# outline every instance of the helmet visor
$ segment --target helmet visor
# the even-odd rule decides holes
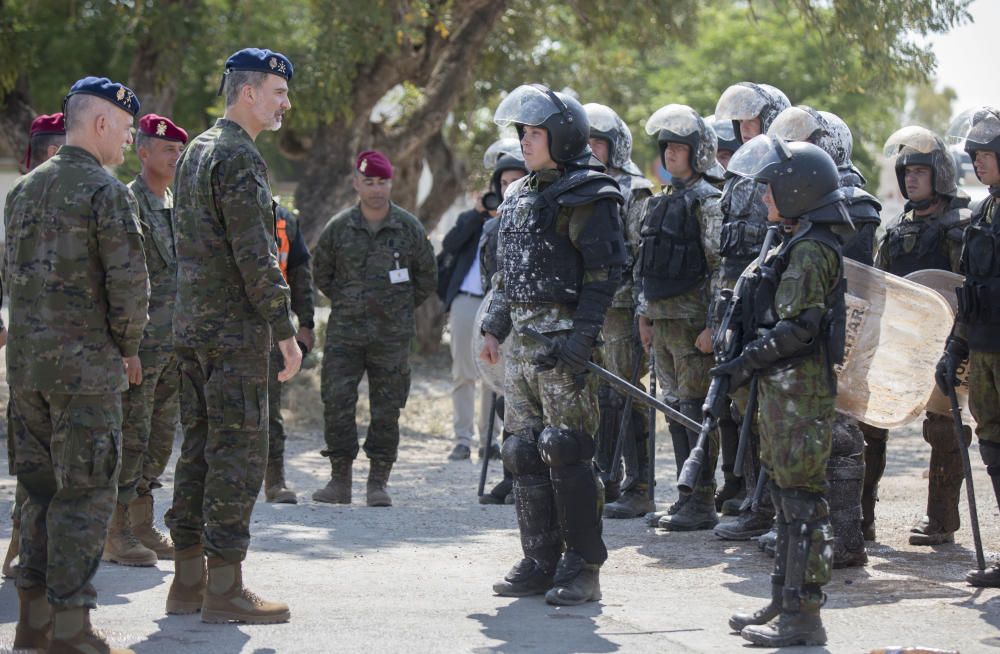
[[[822,130],[823,126],[816,117],[809,112],[798,107],[790,107],[781,111],[768,129],[767,134],[786,141],[808,141],[818,130]]]
[[[888,138],[883,149],[884,156],[891,159],[903,154],[912,153],[928,154],[943,149],[943,144],[933,132],[921,126],[907,126],[896,131]]]
[[[688,136],[699,131],[699,116],[695,111],[686,105],[668,104],[655,112],[647,121],[645,127],[647,134],[652,135],[658,134],[662,129],[681,136]]]
[[[762,181],[761,175],[766,169],[789,159],[791,155],[786,145],[781,141],[769,135],[762,134],[755,137],[746,143],[734,154],[729,163],[728,172],[746,178]]]
[[[736,139],[734,128],[731,120],[724,120],[718,119],[713,115],[705,119],[705,122],[709,124],[716,133],[720,142],[728,142]]]
[[[516,88],[503,99],[495,112],[494,121],[499,127],[504,127],[514,124],[520,124],[534,126],[540,125],[549,117],[559,111],[551,96],[539,87],[532,85],[523,85]]]
[[[524,160],[519,141],[515,138],[504,138],[496,141],[488,147],[484,155],[483,162],[484,167],[489,170],[494,170],[500,157],[507,155],[519,160]]]
[[[611,133],[617,130],[621,121],[620,117],[611,108],[601,104],[595,103],[589,103],[583,106],[587,114],[591,130],[607,134]]]
[[[985,107],[977,107],[963,112],[953,120],[946,134],[948,142],[964,146],[967,150],[988,145],[1000,136],[1000,119],[995,110]]]
[[[718,101],[715,111],[715,117],[719,120],[747,120],[759,117],[767,104],[767,98],[759,91],[752,86],[738,84],[728,87]]]

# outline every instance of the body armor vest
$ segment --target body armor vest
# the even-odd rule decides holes
[[[702,179],[691,186],[671,193],[654,196],[647,200],[642,218],[640,233],[641,239],[637,265],[638,274],[642,281],[643,294],[647,300],[657,300],[678,296],[693,288],[706,279],[708,268],[701,237],[701,227],[695,209],[707,197],[718,197],[721,193]]]
[[[578,302],[583,279],[584,264],[582,255],[569,238],[567,225],[558,225],[560,208],[582,206],[606,197],[621,202],[621,194],[615,181],[606,175],[589,169],[576,169],[565,174],[543,190],[531,190],[526,183],[518,189],[516,196],[505,201],[500,210],[498,252],[504,271],[504,292],[508,301],[518,303],[571,304]]]
[[[887,249],[889,264],[888,272],[900,276],[905,276],[918,270],[933,269],[951,271],[952,267],[946,244],[946,239],[961,240],[960,222],[962,217],[959,209],[952,209],[939,216],[922,218],[911,220],[904,220],[902,216],[887,227],[884,244]]]
[[[967,338],[970,349],[979,351],[994,352],[1000,351],[1000,223],[997,209],[1000,199],[991,195],[982,201],[975,210],[971,223],[965,231],[961,261],[961,270],[966,276],[964,284],[958,291],[959,307],[959,318],[967,327]]]
[[[833,366],[842,362],[845,354],[846,340],[846,280],[843,275],[843,258],[841,242],[827,225],[810,224],[807,230],[801,230],[783,245],[777,254],[764,263],[750,279],[751,288],[748,293],[752,303],[752,310],[744,312],[745,319],[749,319],[753,324],[745,325],[744,333],[754,335],[760,329],[771,329],[780,321],[775,304],[775,298],[779,282],[788,265],[792,249],[801,241],[814,240],[823,243],[836,251],[838,256],[838,266],[841,273],[839,281],[825,299],[826,310],[821,321],[819,334],[811,346],[794,355],[775,364],[775,368],[786,368],[813,355],[822,349],[825,351],[832,388],[836,388]]]
[[[720,252],[722,259],[722,274],[724,279],[732,281],[736,280],[747,266],[758,256],[768,229],[767,209],[763,202],[764,185],[747,178],[736,176],[727,180],[722,194],[721,207],[724,217],[720,238]]]

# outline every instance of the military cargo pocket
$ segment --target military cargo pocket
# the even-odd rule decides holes
[[[57,478],[61,488],[101,488],[116,484],[121,462],[122,438],[120,409],[116,416],[113,410],[88,403],[80,403],[74,398],[57,423],[52,435],[51,448]]]
[[[227,430],[244,431],[258,431],[266,427],[267,415],[265,379],[254,377],[231,377],[226,380],[221,393],[223,402],[222,411],[222,427]]]

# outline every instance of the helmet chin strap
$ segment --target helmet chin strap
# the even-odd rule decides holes
[[[910,200],[908,202],[909,206],[913,209],[919,210],[923,210],[928,208],[935,202],[935,198],[933,195],[930,197],[920,201],[916,201]]]

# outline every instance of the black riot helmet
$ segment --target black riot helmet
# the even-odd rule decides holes
[[[495,112],[494,121],[500,127],[515,126],[520,138],[525,125],[545,128],[548,133],[549,153],[553,161],[561,166],[580,167],[604,167],[593,156],[589,146],[590,126],[586,111],[577,100],[563,93],[555,92],[541,84],[521,85],[504,98]]]
[[[739,149],[730,162],[729,172],[770,186],[774,202],[781,216],[786,219],[808,218],[815,223],[851,223],[844,204],[845,195],[840,188],[840,177],[834,161],[824,150],[808,142],[785,142],[765,133],[750,140]]]
[[[490,192],[483,197],[483,204],[488,210],[496,210],[503,198],[500,185],[500,179],[503,172],[510,170],[517,170],[528,173],[518,140],[513,138],[502,138],[490,145],[484,155],[483,164],[487,170],[492,171],[490,185]]]
[[[896,131],[888,138],[883,151],[884,156],[890,160],[894,160],[895,173],[900,191],[904,198],[910,200],[905,185],[905,170],[907,166],[926,166],[930,168],[932,176],[932,189],[934,193],[953,199],[957,194],[957,170],[954,160],[942,139],[928,129],[918,126],[908,126]],[[916,208],[921,209],[931,205],[933,197],[919,203],[911,202]]]
[[[608,168],[617,169],[631,176],[642,176],[641,172],[637,166],[631,159],[633,141],[630,129],[615,111],[608,106],[597,103],[588,103],[583,106],[587,114],[590,127],[590,138],[600,138],[608,142]]]
[[[951,124],[946,135],[948,142],[962,146],[974,163],[976,151],[992,151],[1000,158],[1000,109],[988,106],[980,106],[966,111],[959,115]]]

